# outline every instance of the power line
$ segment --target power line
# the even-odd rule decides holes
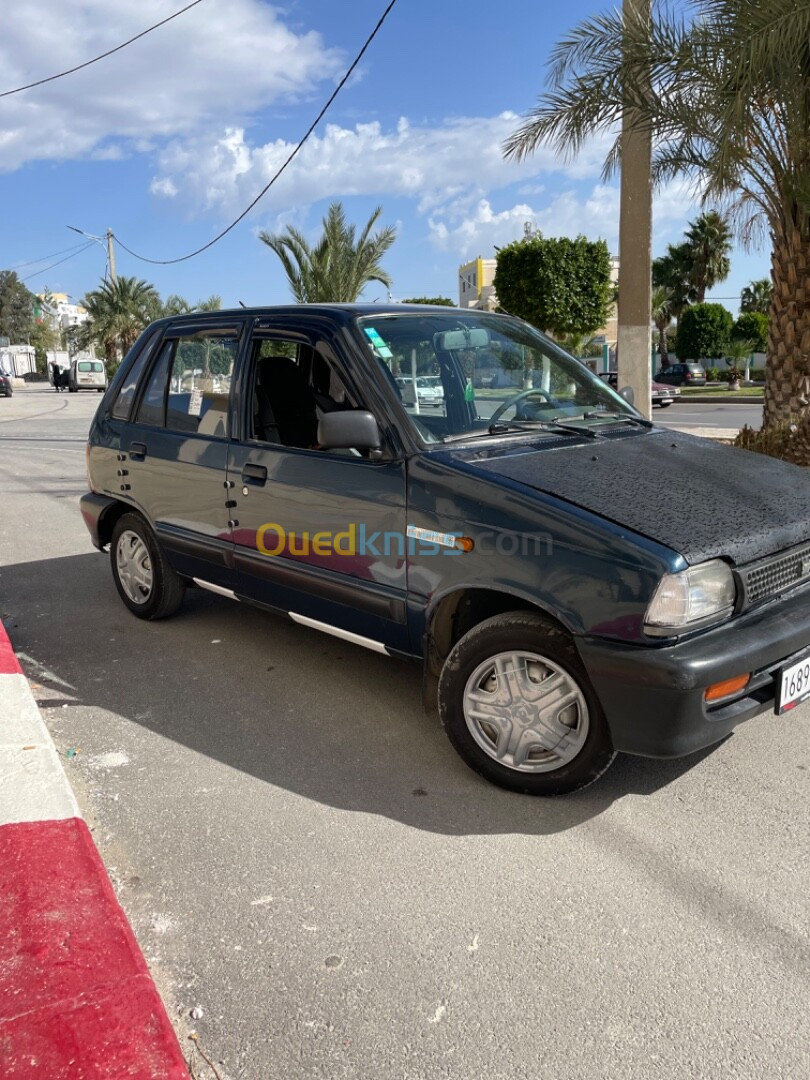
[[[83,69],[123,49],[158,28],[166,24],[202,2],[202,0],[194,0],[192,2],[168,17],[155,24],[119,45],[83,63],[61,72],[14,89],[0,93],[0,98],[8,96],[54,81]]]
[[[18,263],[6,269],[14,270],[46,261],[51,258],[53,258],[66,252],[75,251],[80,247],[84,247],[84,242],[65,249],[62,249],[58,251],[36,259]]]
[[[240,215],[215,237],[197,250],[178,258],[161,260],[148,258],[136,253],[124,244],[116,234],[115,238],[122,248],[138,260],[155,265],[171,265],[188,260],[202,253],[214,245],[240,223],[257,204],[286,169],[304,145],[330,107],[341,90],[352,74],[393,8],[397,0],[391,0],[352,63],[319,113],[297,145],[271,179]]]
[[[25,277],[20,279],[22,283],[33,277],[46,272],[67,261],[75,257],[94,245],[92,240],[82,246],[72,254],[52,264]]]

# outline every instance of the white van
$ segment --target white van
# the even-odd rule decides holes
[[[107,385],[107,377],[105,367],[102,361],[87,359],[75,359],[71,362],[68,386],[70,392],[74,393],[82,389],[96,390],[100,393],[105,392]]]

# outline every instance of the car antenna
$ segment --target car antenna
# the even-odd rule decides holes
[[[246,306],[240,299],[238,302],[243,309],[247,307]]]

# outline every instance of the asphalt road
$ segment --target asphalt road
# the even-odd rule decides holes
[[[59,750],[78,750],[65,764],[184,1043],[192,1025],[223,1080],[431,1078],[580,1080],[644,1078],[798,1078],[810,1075],[810,907],[807,802],[810,797],[810,709],[751,721],[715,750],[673,763],[620,758],[597,786],[570,798],[543,801],[507,794],[480,781],[454,754],[434,717],[423,715],[417,670],[208,594],[193,592],[174,619],[147,625],[128,614],[115,594],[106,557],[91,549],[76,503],[85,486],[82,438],[98,399],[28,390],[0,403],[0,614],[23,658]]]

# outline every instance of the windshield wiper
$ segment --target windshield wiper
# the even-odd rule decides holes
[[[489,433],[494,435],[511,430],[530,430],[538,428],[552,432],[562,432],[580,436],[584,435],[591,438],[597,437],[593,431],[587,428],[582,428],[565,422],[559,418],[553,418],[548,420],[510,421],[497,421],[489,426]]]
[[[628,423],[633,423],[648,428],[654,427],[654,423],[644,418],[623,413],[602,411],[592,411],[582,414],[582,419],[603,419]]]
[[[442,437],[442,442],[447,443],[465,440],[471,438],[489,437],[513,431],[544,431],[554,433],[554,427],[548,423],[543,421],[497,421],[486,428],[449,434]]]

